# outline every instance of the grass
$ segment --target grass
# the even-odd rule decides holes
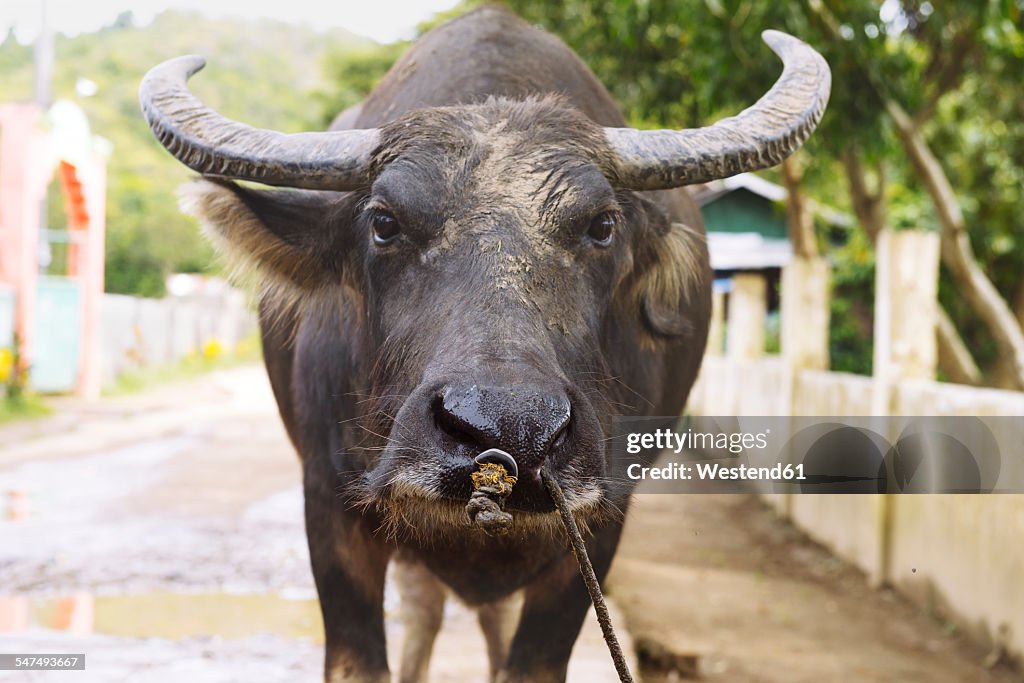
[[[35,419],[41,418],[49,415],[53,412],[51,407],[38,395],[30,393],[23,395],[16,399],[8,397],[0,397],[0,424],[4,424],[18,420]]]

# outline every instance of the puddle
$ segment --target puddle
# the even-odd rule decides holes
[[[227,515],[169,514],[165,498],[178,499],[183,504],[203,505],[229,485],[215,481],[204,487],[179,486],[170,494],[166,486],[136,485],[130,495],[155,501],[150,509],[131,509],[125,493],[70,503],[74,486],[40,463],[33,474],[27,466],[14,470],[17,480],[0,470],[0,594],[51,596],[86,590],[98,595],[125,594],[276,594],[288,589],[301,589],[311,596],[313,585],[303,524],[301,486],[293,485],[246,504],[245,500]],[[112,457],[128,458],[118,451],[102,461],[113,477],[143,481],[149,476],[176,477],[174,468],[186,468],[179,462],[166,462],[193,441],[184,439],[140,451],[146,466],[133,467]],[[11,490],[28,492],[13,497],[3,490],[11,481]],[[52,490],[41,494],[44,478]],[[65,499],[65,504],[55,505],[55,498]]]
[[[281,594],[249,594],[197,593],[193,594],[155,593],[131,595],[101,596],[81,593],[70,596],[38,599],[21,596],[0,596],[0,634],[22,633],[39,628],[67,631],[80,635],[94,634],[135,638],[158,638],[174,640],[200,636],[215,636],[226,639],[239,639],[259,635],[270,635],[322,644],[324,639],[318,604],[315,599],[295,599]]]
[[[74,677],[86,683],[127,680],[139,683],[221,683],[225,681],[256,680],[266,683],[318,680],[322,676],[323,637],[318,604],[309,591],[296,590],[270,594],[209,592],[203,593],[155,592],[107,596],[84,592],[56,598],[0,596],[0,642],[10,651],[37,652],[85,652],[87,673]],[[447,602],[445,622],[435,647],[430,682],[467,683],[482,680],[487,670],[486,647],[473,612],[455,601]],[[575,683],[611,683],[616,680],[597,623],[590,615],[570,663],[568,681]],[[395,606],[394,585],[388,584],[385,602],[385,624],[391,668],[397,670],[404,634]],[[65,672],[39,672],[34,676],[17,680],[60,683],[66,679]]]

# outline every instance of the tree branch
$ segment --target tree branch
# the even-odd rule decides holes
[[[791,157],[781,163],[781,173],[784,185],[787,191],[787,201],[786,205],[787,223],[794,254],[799,257],[810,258],[817,257],[819,252],[814,232],[813,215],[808,207],[800,186],[802,172],[796,168],[796,162]]]
[[[860,222],[867,232],[872,243],[876,242],[878,233],[885,227],[885,219],[883,165],[879,162],[879,176],[875,191],[870,191],[867,186],[867,179],[859,154],[853,145],[848,145],[844,150],[842,156],[842,163],[846,173],[854,212]]]
[[[894,129],[900,142],[934,204],[942,228],[941,243],[942,260],[958,284],[960,291],[990,330],[1001,354],[1005,354],[1010,361],[1017,385],[1024,390],[1024,331],[1004,299],[977,262],[968,235],[961,208],[954,191],[938,160],[932,153],[917,127],[898,103],[887,99],[886,108],[894,124]]]
[[[939,366],[952,382],[961,384],[978,385],[982,384],[982,374],[972,356],[945,310],[940,304],[937,309],[936,334]]]

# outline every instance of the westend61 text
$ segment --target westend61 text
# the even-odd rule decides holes
[[[771,467],[755,467],[744,465],[725,467],[715,463],[697,463],[691,464],[671,463],[662,467],[645,467],[638,463],[633,463],[627,469],[627,476],[634,480],[691,480],[695,479],[707,481],[755,480],[770,481],[794,481],[805,480],[804,465],[778,464]]]

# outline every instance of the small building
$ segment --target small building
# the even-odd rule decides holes
[[[750,173],[745,173],[693,187],[690,192],[701,209],[707,232],[711,263],[716,279],[727,279],[736,271],[773,271],[777,281],[779,271],[793,256],[786,223],[785,206],[787,195],[786,189]]]
[[[763,330],[769,351],[775,350],[779,342],[779,307],[782,270],[794,257],[788,230],[786,211],[787,189],[751,173],[743,174],[690,187],[690,192],[700,208],[704,219],[714,280],[715,302],[709,348],[712,353],[720,352],[725,332],[720,329],[728,316],[729,300],[738,276],[742,275],[747,287],[753,287],[748,294],[762,300],[757,307],[764,319]],[[852,223],[850,217],[826,207],[818,206],[811,209],[832,225],[847,226]]]

